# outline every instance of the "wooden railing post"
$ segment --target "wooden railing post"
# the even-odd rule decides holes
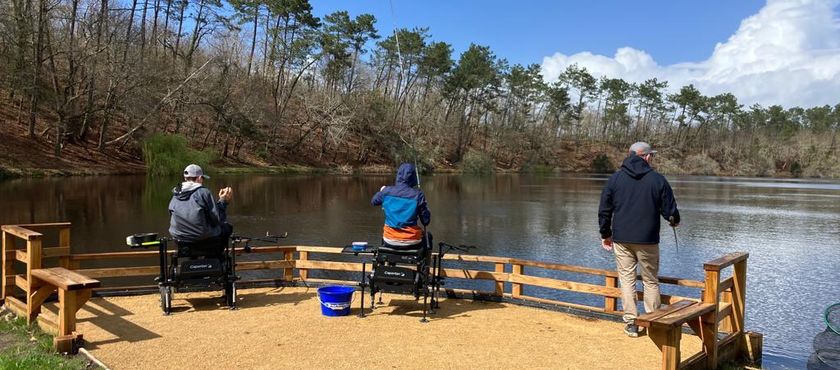
[[[308,279],[308,269],[306,268],[299,268],[299,273],[300,279],[304,281]],[[299,254],[299,260],[302,261],[307,261],[309,252],[307,251],[300,251]]]
[[[710,317],[712,323],[705,323],[710,326],[711,335],[707,335],[704,345],[707,354],[708,368],[716,369],[718,364],[717,351],[717,338],[720,304],[719,298],[720,270],[705,267],[705,284],[702,301],[705,303],[714,304],[716,308],[714,312]]]
[[[744,354],[750,352],[746,346],[746,341],[744,337],[745,304],[746,278],[747,261],[746,259],[733,265],[733,273],[732,300],[732,308],[731,312],[732,318],[731,322],[733,327],[731,332],[738,333],[738,346]]]
[[[4,304],[7,296],[10,296],[15,285],[15,276],[14,265],[13,263],[15,259],[14,252],[15,254],[15,238],[14,236],[3,231],[2,234],[2,275],[0,275],[0,283],[2,286],[2,295],[0,298]]]
[[[504,290],[504,282],[500,281],[495,282],[495,295],[498,296],[503,296]],[[503,273],[504,271],[504,263],[496,263],[495,266],[495,272]]]
[[[522,293],[522,283],[511,283],[511,293],[513,298],[517,298],[521,297]],[[523,275],[523,264],[512,264],[512,275]]]
[[[617,311],[617,298],[613,297],[605,296],[604,299],[604,308],[605,312],[609,313]],[[605,286],[611,288],[618,288],[618,276],[605,276]]]
[[[288,267],[283,269],[283,280],[286,281],[292,281],[293,279],[293,269],[292,267]],[[294,251],[292,250],[288,250],[284,252],[284,260],[287,261],[293,261],[294,259]]]
[[[69,250],[70,244],[70,227],[65,227],[60,229],[59,234],[59,247],[64,248],[68,248],[68,251],[66,255],[61,255],[59,258],[59,266],[69,269],[70,267],[70,254]]]
[[[27,301],[27,321],[30,325],[40,311],[40,306],[35,304],[31,298],[37,289],[37,287],[33,285],[32,270],[39,269],[42,267],[42,241],[41,236],[30,236],[27,242],[27,272],[26,276],[27,282],[27,289],[26,293]]]

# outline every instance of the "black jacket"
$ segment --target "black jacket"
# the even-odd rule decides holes
[[[599,221],[601,238],[606,238],[612,236],[614,241],[619,242],[646,244],[659,244],[660,215],[667,220],[673,216],[675,224],[680,222],[680,217],[671,187],[664,177],[652,169],[644,159],[635,155],[631,155],[624,160],[620,169],[609,178],[601,194],[599,210]]]

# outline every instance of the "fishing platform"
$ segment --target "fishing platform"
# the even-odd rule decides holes
[[[264,368],[291,367],[382,368],[451,367],[455,364],[477,368],[523,367],[564,368],[713,368],[735,361],[761,361],[762,334],[746,331],[744,323],[748,253],[734,252],[703,264],[704,281],[660,276],[663,291],[689,292],[681,294],[662,294],[663,307],[636,320],[648,337],[627,338],[620,322],[618,276],[616,271],[506,257],[459,254],[445,254],[440,274],[462,288],[446,287],[439,307],[426,325],[418,322],[420,307],[412,296],[391,294],[363,319],[353,315],[335,318],[321,316],[315,287],[323,284],[358,285],[360,281],[313,278],[317,271],[343,272],[342,277],[362,274],[365,257],[341,255],[342,248],[286,245],[234,249],[235,255],[251,255],[235,261],[237,271],[262,271],[267,278],[242,280],[235,311],[219,305],[218,292],[189,292],[178,295],[172,303],[172,316],[161,315],[158,285],[133,285],[125,283],[159,275],[158,251],[135,251],[73,254],[70,242],[71,223],[2,225],[2,297],[5,308],[54,335],[57,350],[71,353],[83,347],[106,364],[119,368],[145,368],[152,363],[171,368]],[[581,304],[580,296],[596,297],[599,304]]]

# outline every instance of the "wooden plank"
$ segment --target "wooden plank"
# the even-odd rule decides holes
[[[36,269],[32,271],[32,276],[51,285],[55,286],[63,290],[77,290],[87,288],[93,288],[101,286],[101,282],[84,275],[66,269],[61,267],[54,267],[56,268],[40,269]]]
[[[17,298],[12,296],[6,296],[5,299],[5,306],[13,311],[17,316],[22,317],[27,317],[27,306],[25,302],[23,302]]]
[[[523,295],[517,298],[519,299],[541,303],[546,304],[552,304],[572,308],[591,311],[598,312],[605,312],[603,308],[578,304],[571,303],[547,299]]]
[[[733,319],[732,323],[733,327],[733,332],[743,333],[745,329],[744,323],[745,317],[745,307],[746,281],[747,277],[746,275],[747,263],[746,259],[735,264],[733,270],[732,309],[732,315]],[[745,354],[747,352],[747,348],[743,348]]]
[[[495,272],[478,270],[456,269],[449,269],[445,268],[441,270],[442,276],[450,278],[468,279],[477,280],[487,280],[503,282],[511,280],[509,279],[510,274],[502,272]]]
[[[658,276],[658,280],[660,283],[681,286],[696,288],[704,288],[705,284],[701,281],[686,279],[664,276]],[[641,275],[637,275],[637,281],[642,279]]]
[[[619,288],[611,288],[603,286],[584,283],[573,282],[540,277],[529,276],[525,275],[510,275],[509,282],[514,282],[524,284],[556,289],[596,295],[609,296],[619,298],[621,294]]]
[[[26,251],[24,250],[16,250],[15,252],[14,250],[15,256],[15,260],[25,263],[29,262],[28,261],[28,255]]]
[[[46,230],[59,229],[68,228],[72,226],[72,222],[57,222],[55,223],[45,223],[23,224],[19,224],[15,226],[17,226],[29,229],[39,229]]]
[[[52,293],[56,291],[55,286],[45,285],[40,287],[28,297],[30,303],[32,301],[32,305],[37,308],[36,311],[39,312],[41,311],[41,307],[43,303]]]
[[[721,281],[718,288],[720,292],[722,292],[732,288],[733,284],[733,277],[729,277]]]
[[[54,336],[58,334],[58,320],[52,321],[51,317],[47,317],[42,314],[37,317],[37,323],[40,328],[45,332],[49,334]]]
[[[749,254],[745,252],[732,252],[704,264],[704,270],[711,271],[718,271],[731,265],[747,260]]]
[[[43,235],[35,231],[27,229],[17,225],[2,225],[2,231],[15,236],[24,240],[30,241],[40,239]]]
[[[318,269],[325,270],[348,271],[362,271],[362,263],[333,262],[329,261],[314,261],[316,260],[300,261],[300,260],[296,262],[298,268]]]
[[[29,290],[29,282],[27,281],[25,276],[21,274],[16,274],[18,275],[14,275],[14,285],[19,288],[25,291]]]
[[[294,268],[297,261],[291,261],[280,260],[276,261],[260,261],[238,262],[236,264],[236,270],[249,270],[272,269],[285,269]]]
[[[342,249],[341,247],[331,247],[309,246],[293,246],[298,251],[305,251],[315,253],[323,253],[336,254],[340,254]]]
[[[709,304],[698,303],[696,304],[692,304],[683,309],[661,316],[652,323],[657,326],[677,327],[691,320],[699,319],[699,317],[715,310],[716,306]]]
[[[143,266],[139,267],[106,268],[86,269],[74,270],[77,272],[91,278],[116,277],[144,276],[153,275],[159,275],[160,271],[160,266]]]
[[[662,304],[666,305],[670,305],[682,301],[697,302],[699,303],[701,299],[688,297],[664,294],[660,294],[660,299]],[[644,295],[642,291],[636,291],[637,300],[643,301]]]
[[[512,297],[517,298],[522,295],[522,284],[516,283],[511,283],[511,293]],[[522,275],[524,273],[522,264],[512,264],[512,274]]]
[[[256,247],[251,247],[249,252],[245,253],[244,247],[238,247],[234,249],[237,255],[245,254],[250,253],[274,253],[287,252],[292,251],[292,252],[296,251],[296,247],[284,246],[260,246]]]
[[[691,306],[696,304],[695,302],[685,301],[681,301],[649,313],[647,313],[636,318],[635,321],[636,324],[645,327],[649,326],[660,318],[675,312],[678,312]]]
[[[701,351],[692,356],[687,359],[682,361],[679,366],[679,369],[706,369],[707,354]]]
[[[50,258],[66,256],[70,254],[70,247],[52,247],[50,248],[42,248],[42,258]]]
[[[450,260],[470,262],[504,263],[512,263],[513,259],[505,257],[486,256],[474,255],[450,254],[446,254],[443,258],[443,260]]]
[[[95,253],[73,254],[70,257],[70,261],[98,260],[113,259],[127,259],[132,258],[153,257],[157,258],[159,255],[159,250],[151,250],[149,251],[138,251],[116,252]],[[176,252],[174,250],[168,250],[167,253],[171,254]]]
[[[610,276],[618,277],[617,271],[611,270],[607,270],[576,266],[563,264],[542,262],[517,259],[509,259],[511,263],[516,263],[521,264],[524,266],[528,266],[542,268],[551,270],[573,272],[593,275]]]

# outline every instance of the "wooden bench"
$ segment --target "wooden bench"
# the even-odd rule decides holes
[[[34,269],[30,272],[32,277],[31,286],[30,306],[32,312],[28,312],[31,318],[36,318],[40,312],[39,324],[46,322],[47,329],[55,328],[54,345],[59,352],[75,352],[78,344],[82,339],[81,334],[75,333],[76,319],[76,313],[87,301],[91,296],[91,289],[101,287],[101,282],[61,267],[42,269]],[[57,291],[59,300],[59,311],[56,318],[54,314],[42,313],[41,308],[43,303],[50,295]]]
[[[702,368],[714,368],[715,366],[703,360],[714,359],[714,351],[716,351],[716,318],[715,314],[716,305],[683,300],[662,308],[654,312],[640,316],[634,321],[637,325],[648,329],[648,335],[662,352],[662,369],[674,370],[674,369],[695,367]],[[682,325],[688,323],[692,330],[703,340],[703,351],[691,357],[682,364],[680,356],[680,345],[682,330]]]

